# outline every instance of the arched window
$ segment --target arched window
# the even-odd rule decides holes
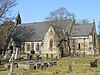
[[[39,50],[39,43],[37,43],[36,51],[37,50]]]
[[[80,49],[80,42],[78,45],[78,49]]]
[[[11,54],[13,53],[13,46],[10,46]]]
[[[32,50],[34,50],[34,43],[32,43]]]
[[[27,46],[27,50],[30,50],[30,44],[28,42]]]
[[[10,46],[10,50],[13,50],[13,46]]]
[[[53,40],[51,38],[50,43],[50,48],[54,47],[53,46]]]
[[[94,32],[94,48],[96,45],[96,36]]]

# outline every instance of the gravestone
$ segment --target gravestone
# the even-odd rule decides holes
[[[39,56],[36,56],[35,61],[38,62],[39,62]]]
[[[34,69],[37,69],[37,66],[35,64]]]
[[[57,62],[55,62],[57,61],[53,62],[53,65],[57,66]]]
[[[30,59],[30,54],[27,54],[27,59],[30,60],[31,58]]]
[[[58,59],[57,55],[55,59],[57,60]]]
[[[10,75],[16,75],[16,73],[9,73],[11,74],[7,74]]]
[[[39,62],[37,65],[37,69],[40,69],[41,68],[41,64]]]
[[[97,67],[97,63],[98,59],[95,60],[90,62],[90,67]]]
[[[21,75],[29,75],[29,73],[27,72],[25,72]]]
[[[11,58],[11,54],[7,54],[4,56],[4,60],[5,58],[8,63],[10,58]]]
[[[44,67],[48,67],[48,64],[46,63],[44,63]]]
[[[49,61],[48,66],[53,66],[53,64],[54,63],[50,62]]]
[[[31,61],[33,56],[31,55],[30,55],[30,56]]]
[[[54,57],[52,53],[51,55],[51,60],[53,60],[53,56]]]
[[[44,64],[42,62],[41,66],[41,70],[45,69],[44,68]]]
[[[73,59],[73,64],[74,64],[78,63],[76,62],[76,58]]]

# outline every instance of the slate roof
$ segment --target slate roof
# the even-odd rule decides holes
[[[20,24],[12,34],[12,38],[16,41],[16,40],[20,42],[38,42],[42,41],[50,26],[51,25],[46,24],[48,23],[42,22],[36,22],[34,23],[30,23]],[[88,23],[90,24],[78,24],[74,25],[74,27],[72,29],[72,36],[82,36],[89,35],[91,32],[94,25],[93,23]],[[71,27],[71,21],[70,24],[66,25],[65,29],[66,33]],[[59,32],[60,30],[59,26],[58,28],[53,26],[54,30],[57,32],[59,28]]]
[[[73,29],[72,30],[72,34],[70,35],[75,36],[83,36],[90,35],[94,27],[94,24],[93,23],[89,23],[87,24],[78,24],[74,25]]]
[[[34,23],[30,23],[20,24],[12,34],[12,38],[16,39],[20,39],[20,41],[26,42],[30,42],[35,41],[33,42],[37,41],[36,42],[42,41],[44,37],[50,26],[51,25],[46,25],[45,22],[38,22]]]

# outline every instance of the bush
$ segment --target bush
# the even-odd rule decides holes
[[[6,71],[8,69],[4,67],[5,66],[0,66],[0,71]]]
[[[0,49],[0,54],[2,54],[3,49]]]
[[[34,56],[35,52],[34,50],[33,50],[31,50],[31,54],[33,54]]]

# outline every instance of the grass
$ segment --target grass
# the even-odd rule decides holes
[[[8,69],[6,68],[2,65],[0,65],[0,71],[6,71]]]
[[[62,58],[58,60],[56,60],[57,62],[57,66],[48,67],[48,68],[41,70],[42,69],[34,70],[26,70],[18,69],[13,72],[20,73],[24,72],[35,73],[39,73],[39,75],[96,75],[100,75],[100,65],[99,63],[97,68],[91,68],[89,64],[91,60],[95,60],[95,58],[89,58],[83,59],[85,58],[79,59],[80,58],[76,59],[76,62],[78,63],[74,64],[73,63],[73,59],[75,58],[71,58],[67,57],[69,58]],[[72,71],[68,74],[67,71],[69,69],[67,69],[70,64],[72,65]]]

